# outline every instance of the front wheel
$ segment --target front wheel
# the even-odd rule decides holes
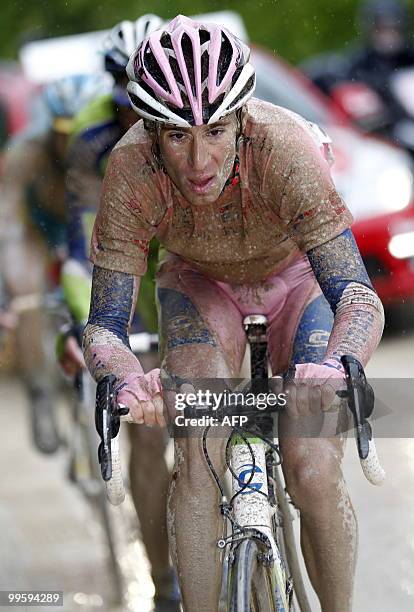
[[[279,587],[284,590],[286,585],[277,585],[274,569],[270,566],[266,566],[260,559],[261,548],[255,539],[250,538],[242,541],[236,549],[234,561],[229,573],[229,612],[288,612],[288,607],[283,601],[285,594],[280,592]]]

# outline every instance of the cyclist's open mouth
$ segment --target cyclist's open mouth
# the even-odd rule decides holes
[[[213,184],[215,179],[215,175],[211,177],[203,178],[195,180],[188,180],[191,190],[198,194],[203,194],[208,192],[210,188]]]

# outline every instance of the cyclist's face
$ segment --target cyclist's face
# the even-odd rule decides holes
[[[390,22],[384,20],[378,23],[373,29],[370,36],[371,44],[377,51],[379,53],[383,55],[392,55],[398,53],[403,48],[405,40],[404,39],[404,31],[401,25],[396,23]]]
[[[235,113],[214,124],[184,128],[165,127],[161,129],[159,137],[160,150],[166,171],[185,199],[195,205],[208,204],[217,200],[232,170],[236,153],[236,138],[238,126]]]

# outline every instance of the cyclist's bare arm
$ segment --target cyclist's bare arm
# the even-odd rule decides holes
[[[139,423],[164,425],[163,410],[159,380],[159,369],[153,370],[145,375],[140,363],[129,347],[128,330],[135,308],[139,287],[139,277],[125,273],[112,271],[95,266],[93,271],[91,306],[88,323],[84,332],[84,350],[85,360],[92,375],[98,381],[107,374],[114,374],[119,381],[118,402],[129,407],[134,422]]]
[[[307,363],[296,365],[295,384],[291,389],[290,413],[295,419],[300,414],[305,415],[310,411],[328,410],[332,405],[337,390],[342,389],[344,385],[345,373],[340,359],[343,354],[352,355],[365,365],[369,360],[381,339],[384,323],[383,307],[370,282],[351,231],[347,231],[321,245],[308,251],[308,257],[322,291],[329,304],[334,315],[333,327],[329,340],[326,353],[322,363]]]
[[[357,358],[363,365],[367,363],[378,345],[382,335],[384,324],[384,314],[381,302],[373,288],[365,268],[351,230],[346,230],[342,234],[320,246],[315,248],[308,252],[308,257],[319,284],[334,313],[334,324],[327,349],[326,360],[334,366],[340,363],[340,356],[344,354],[350,354]]]

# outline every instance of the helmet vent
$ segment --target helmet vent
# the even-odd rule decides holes
[[[167,59],[169,59],[170,68],[171,68],[174,78],[179,86],[181,85],[184,86],[181,73],[178,63],[178,62],[175,57],[171,56]]]
[[[199,32],[200,41],[200,45],[202,45],[209,41],[210,39],[210,33],[206,30],[201,29]]]
[[[171,91],[164,75],[160,68],[156,59],[149,45],[148,44],[143,55],[145,68],[154,79],[163,89],[169,93],[171,93]]]
[[[205,50],[202,55],[201,58],[201,81],[203,84],[208,77],[209,63],[209,54],[207,50]]]
[[[222,31],[221,46],[220,55],[218,63],[217,74],[217,80],[216,85],[219,86],[223,80],[230,66],[231,61],[233,54],[233,48],[227,36]]]
[[[195,76],[194,63],[193,55],[194,55],[192,43],[190,38],[185,32],[182,37],[181,44],[183,55],[185,62],[191,86],[191,90],[194,97],[196,96]]]
[[[173,50],[173,47],[170,34],[168,33],[164,33],[161,37],[160,42],[161,46],[165,49],[166,48],[172,50]]]
[[[129,97],[133,105],[137,107],[137,109],[139,109],[155,117],[162,119],[163,115],[140,99],[139,97],[134,94],[130,92],[128,92]]]
[[[255,81],[255,75],[252,75],[249,80],[248,80],[240,93],[235,99],[229,106],[229,110],[235,107],[240,100],[244,97],[245,97],[247,93],[253,89]]]
[[[226,94],[221,94],[213,104],[209,104],[207,103],[208,97],[207,90],[205,90],[205,102],[203,106],[203,119],[204,123],[208,123],[209,120],[211,116],[212,116],[222,103],[224,99],[225,95]]]

